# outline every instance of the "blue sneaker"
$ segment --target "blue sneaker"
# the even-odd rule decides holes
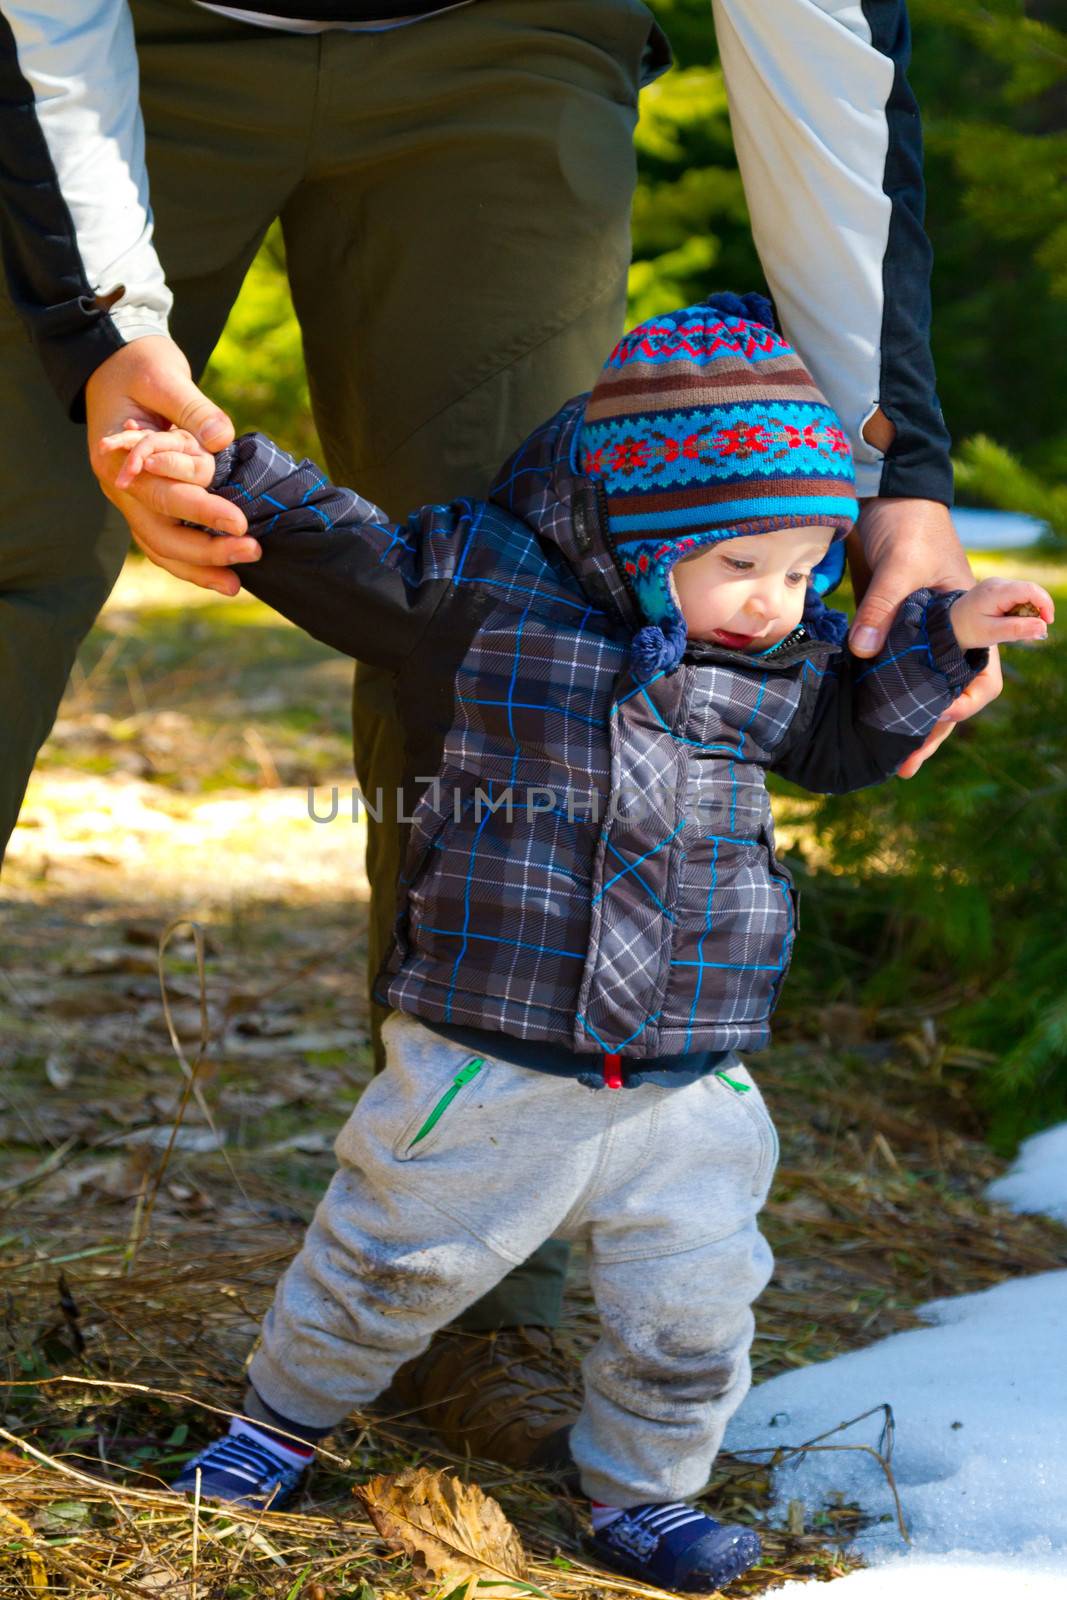
[[[725,1586],[757,1562],[761,1553],[761,1543],[754,1530],[740,1525],[724,1525],[689,1504],[679,1502],[668,1504],[648,1504],[632,1507],[592,1536],[591,1546],[605,1565],[634,1578],[663,1589],[694,1593],[710,1593]]]
[[[268,1437],[241,1432],[217,1439],[187,1462],[170,1486],[175,1492],[195,1494],[197,1468],[200,1473],[200,1493],[203,1498],[230,1502],[245,1508],[278,1510],[290,1502],[301,1486],[315,1452],[309,1451],[306,1464],[293,1464],[271,1450]]]

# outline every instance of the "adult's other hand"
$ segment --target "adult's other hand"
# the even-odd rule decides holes
[[[947,508],[938,502],[917,499],[877,498],[865,501],[857,527],[849,541],[849,563],[859,606],[849,634],[852,653],[867,658],[879,652],[899,607],[907,595],[922,587],[944,590],[970,589],[975,581]],[[992,649],[988,666],[951,705],[922,745],[899,768],[898,777],[912,778],[958,724],[977,713],[1000,694],[1003,684],[997,652]]]
[[[127,521],[134,540],[151,560],[180,578],[229,596],[241,589],[238,575],[226,569],[233,563],[257,559],[261,549],[255,540],[244,536],[248,523],[239,509],[205,489],[142,474],[120,487],[123,458],[102,448],[102,439],[132,425],[156,429],[177,425],[194,434],[207,449],[216,452],[234,440],[232,421],[196,387],[185,354],[168,336],[152,335],[133,340],[102,363],[88,379],[85,396],[90,463],[103,491]],[[223,538],[182,525],[189,521],[219,530]]]

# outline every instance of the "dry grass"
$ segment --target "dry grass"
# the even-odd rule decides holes
[[[176,1464],[240,1402],[245,1358],[279,1270],[294,1249],[329,1170],[331,1137],[370,1073],[362,989],[364,914],[355,830],[281,818],[280,801],[303,791],[270,778],[307,758],[307,782],[348,784],[342,734],[332,733],[311,751],[297,721],[248,712],[262,648],[225,679],[240,722],[261,729],[259,754],[213,724],[217,659],[205,659],[204,636],[167,635],[178,655],[157,661],[145,625],[165,602],[138,566],[91,644],[63,715],[67,725],[37,779],[5,885],[0,1025],[0,1596],[167,1596],[179,1600],[371,1600],[417,1587],[409,1565],[386,1551],[351,1490],[370,1474],[444,1461],[500,1499],[531,1553],[531,1579],[554,1598],[636,1590],[589,1567],[581,1556],[581,1508],[553,1478],[444,1456],[411,1418],[357,1417],[335,1436],[296,1512],[259,1515],[180,1501],[160,1491]],[[840,1008],[816,1018],[788,1017],[781,1046],[755,1066],[782,1132],[782,1163],[764,1222],[779,1265],[758,1307],[755,1381],[916,1325],[915,1305],[1064,1264],[1065,1230],[987,1206],[983,1188],[1000,1170],[968,1108],[968,1062],[944,1057],[934,1019],[902,1012],[873,1018]],[[175,914],[194,914],[206,929],[206,1050],[200,1104],[191,1096],[168,1154],[183,1085],[161,1003],[155,949],[161,927]],[[738,1594],[758,1594],[788,1576],[829,1577],[849,1566],[841,1550],[860,1513],[843,1503],[813,1521],[766,1529],[764,1564],[734,1586]],[[173,1026],[191,1062],[202,1021],[196,945],[177,937],[166,955]],[[724,1457],[708,1500],[718,1515],[746,1518],[768,1505],[767,1468]],[[324,723],[343,728],[347,683],[315,646],[283,675],[293,694],[325,694]],[[576,1359],[594,1335],[595,1319],[578,1260],[563,1334]],[[115,639],[128,641],[137,686],[96,668]],[[158,764],[117,786],[106,765],[120,746]],[[154,706],[185,716],[171,753],[152,746]],[[210,793],[173,786],[163,756],[209,783]],[[222,602],[206,601],[195,614],[206,629]],[[163,845],[152,817],[178,819]]]

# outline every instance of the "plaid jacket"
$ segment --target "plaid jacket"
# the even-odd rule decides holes
[[[220,455],[215,490],[240,504],[264,550],[260,562],[238,569],[245,586],[320,639],[346,653],[393,670],[407,747],[407,845],[393,946],[375,984],[382,1002],[422,1017],[562,1044],[578,1053],[620,1052],[635,1058],[763,1045],[789,961],[795,932],[795,897],[788,872],[776,855],[764,771],[770,768],[815,791],[840,792],[879,782],[894,771],[984,662],[984,652],[960,653],[947,618],[953,596],[922,591],[907,599],[881,657],[862,662],[844,648],[845,619],[812,597],[802,627],[760,658],[694,642],[677,670],[638,683],[628,663],[629,644],[643,620],[610,546],[596,488],[576,468],[572,450],[585,403],[581,396],[530,437],[501,472],[487,501],[424,506],[402,526],[259,436],[246,436]]]

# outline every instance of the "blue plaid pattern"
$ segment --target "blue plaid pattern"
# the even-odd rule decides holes
[[[956,648],[946,614],[952,598],[918,593],[906,603],[882,657],[856,664],[840,648],[841,618],[812,597],[807,628],[772,656],[748,659],[708,646],[692,646],[680,668],[638,683],[628,664],[632,636],[643,622],[598,521],[595,494],[573,460],[583,401],[577,400],[533,436],[500,474],[489,502],[424,507],[400,527],[356,494],[330,486],[310,462],[297,464],[264,439],[242,439],[219,461],[218,491],[243,504],[275,575],[241,569],[248,586],[269,582],[273,604],[349,653],[418,673],[434,669],[419,651],[432,626],[468,628],[436,781],[422,792],[410,830],[395,943],[376,984],[382,1000],[413,1015],[564,1044],[578,1052],[622,1051],[633,1058],[761,1046],[789,963],[795,929],[792,884],[776,856],[764,772],[803,743],[815,717],[831,716],[847,676],[857,741],[883,734],[922,738],[976,669]],[[430,583],[440,590],[429,609],[422,603]]]

